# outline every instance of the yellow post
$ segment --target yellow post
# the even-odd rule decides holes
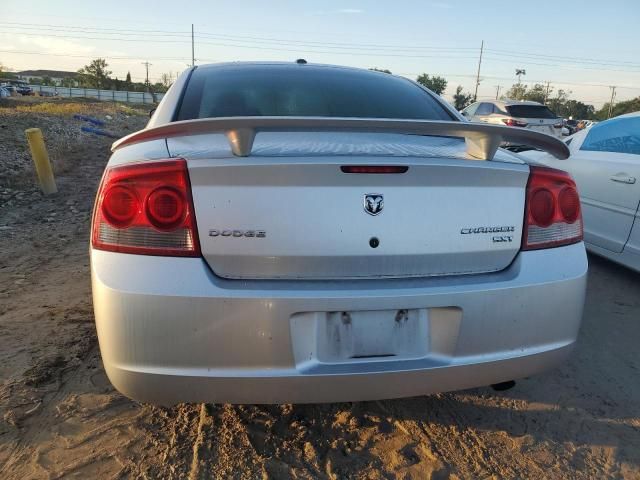
[[[24,131],[26,135],[29,144],[31,153],[35,166],[40,185],[44,194],[50,194],[58,192],[49,158],[44,142],[43,136],[41,130],[37,128],[31,128]]]

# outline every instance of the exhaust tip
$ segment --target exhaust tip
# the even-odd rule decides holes
[[[514,387],[516,383],[514,380],[509,380],[511,381],[507,381],[491,385],[491,388],[496,391],[505,391],[510,389]]]

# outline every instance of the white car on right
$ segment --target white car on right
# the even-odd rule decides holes
[[[577,185],[582,207],[584,226],[584,240],[588,250],[622,264],[640,273],[640,112],[635,112],[597,123],[564,139],[570,150],[570,158],[559,163],[554,157],[543,152],[535,151],[523,152],[522,155],[548,166],[564,170],[571,174]]]

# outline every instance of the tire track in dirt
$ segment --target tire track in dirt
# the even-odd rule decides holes
[[[93,476],[131,474],[138,470],[138,462],[134,460],[135,454],[150,454],[152,449],[142,433],[134,427],[142,416],[147,416],[147,408],[135,404],[114,391],[99,366],[99,354],[96,346],[75,371],[67,374],[58,391],[46,399],[42,408],[25,422],[20,439],[9,458],[0,471],[1,476],[9,480],[23,478],[61,478],[74,475],[89,478]]]

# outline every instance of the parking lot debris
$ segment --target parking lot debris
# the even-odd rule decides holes
[[[99,119],[94,118],[86,115],[79,114],[75,114],[72,118],[88,122],[98,126],[104,126],[105,122]]]
[[[84,126],[80,128],[83,132],[92,133],[96,135],[107,136],[105,137],[112,138],[119,138],[119,136],[115,134],[108,131],[94,128],[92,127]]]

